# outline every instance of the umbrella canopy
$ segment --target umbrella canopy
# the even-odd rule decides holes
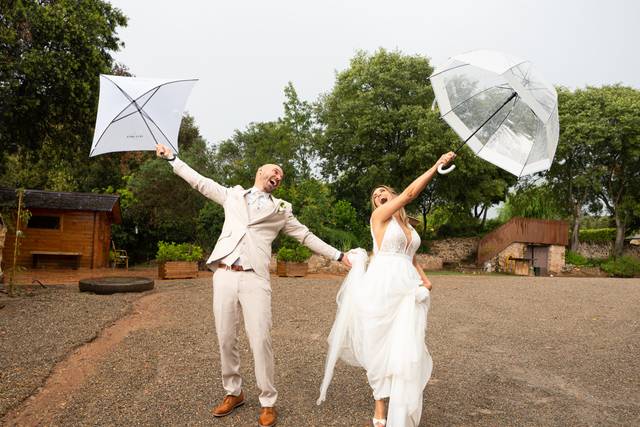
[[[530,62],[496,51],[478,50],[453,57],[434,71],[431,81],[441,116],[478,156],[517,176],[521,176],[545,170],[551,166],[559,136],[559,126],[556,89],[541,77]]]
[[[178,152],[177,139],[185,105],[191,90],[197,79],[152,79],[105,75],[100,75],[100,95],[94,135],[90,157],[109,152],[125,151],[154,150],[157,143],[161,143],[170,147],[174,153]]]

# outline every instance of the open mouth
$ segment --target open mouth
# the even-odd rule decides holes
[[[275,179],[271,179],[267,181],[271,184],[271,186],[275,188],[277,185],[277,181]]]
[[[386,203],[389,200],[385,197],[383,197],[379,199],[379,203],[382,204]]]

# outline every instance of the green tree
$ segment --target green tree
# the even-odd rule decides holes
[[[16,0],[3,2],[0,17],[0,144],[0,156],[15,155],[9,162],[27,163],[48,169],[48,186],[71,190],[75,185],[75,167],[88,153],[94,124],[99,84],[98,74],[110,71],[113,62],[111,53],[123,46],[115,31],[127,23],[124,15],[104,0],[59,0],[53,1]],[[5,161],[0,158],[0,165],[7,165]],[[35,182],[40,189],[46,185]]]
[[[574,226],[574,237],[577,233],[575,222],[579,222],[585,204],[591,205],[593,211],[598,211],[603,204],[615,221],[616,229],[616,239],[614,247],[614,255],[618,256],[622,254],[624,239],[628,225],[633,224],[639,210],[640,164],[640,91],[629,87],[615,86],[589,87],[571,93],[560,91],[561,135],[557,160],[551,175],[559,188],[564,188],[563,194],[573,208]]]
[[[250,123],[244,131],[236,130],[232,138],[224,141],[218,145],[215,155],[216,162],[220,167],[221,176],[217,178],[229,185],[241,185],[246,186],[253,183],[257,169],[264,164],[269,163],[277,164],[283,168],[286,185],[292,185],[299,180],[308,179],[313,175],[313,166],[315,162],[315,153],[312,149],[312,142],[317,131],[313,117],[313,108],[308,102],[300,100],[292,84],[288,83],[284,90],[285,100],[284,105],[284,116],[274,121],[255,123]]]
[[[563,214],[562,207],[553,187],[547,183],[531,182],[526,182],[513,189],[508,196],[504,204],[500,210],[499,218],[503,223],[516,216],[522,217],[546,219],[563,219]]]
[[[358,51],[347,70],[338,73],[333,90],[321,98],[318,107],[318,118],[324,132],[314,140],[321,159],[323,175],[332,182],[338,198],[350,201],[364,221],[370,211],[368,195],[376,185],[387,184],[401,190],[437,160],[441,154],[459,145],[460,141],[432,109],[434,97],[429,80],[432,69],[427,58],[420,56],[409,56],[380,49],[372,55]],[[436,177],[430,186],[409,209],[420,211],[426,225],[426,216],[436,205],[453,204],[468,217],[474,211],[480,219],[492,203],[503,198],[509,186],[516,179],[475,157],[465,147],[456,163],[459,170],[445,177]]]
[[[157,241],[190,242],[204,243],[208,240],[215,241],[215,236],[202,236],[197,231],[216,230],[216,210],[209,207],[205,209],[207,200],[175,174],[165,160],[150,157],[126,177],[126,186],[116,191],[122,197],[123,224],[114,227],[114,238],[120,247],[125,247],[134,259],[138,261],[152,259],[155,253]],[[211,156],[211,151],[202,137],[192,117],[186,116],[182,121],[178,141],[180,152],[180,157],[195,169],[206,176],[217,176]]]
[[[574,251],[578,250],[580,229],[587,206],[596,200],[599,181],[600,169],[595,166],[595,144],[584,127],[589,118],[585,116],[584,106],[585,102],[585,93],[579,91],[575,93],[563,88],[558,88],[558,98],[560,125],[560,137],[553,164],[545,176],[553,189],[552,200],[559,205],[566,215],[571,218],[572,228],[570,248]]]

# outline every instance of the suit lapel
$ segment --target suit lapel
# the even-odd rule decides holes
[[[244,214],[245,222],[245,223],[249,224],[250,222],[250,215],[249,208],[246,195],[251,191],[251,189],[247,189],[242,192],[241,197],[241,205],[242,203],[241,209]]]

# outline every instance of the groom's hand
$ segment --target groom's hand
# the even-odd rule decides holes
[[[171,150],[166,146],[162,144],[157,144],[156,147],[156,152],[157,156],[164,159],[168,159],[172,157],[173,155]]]

